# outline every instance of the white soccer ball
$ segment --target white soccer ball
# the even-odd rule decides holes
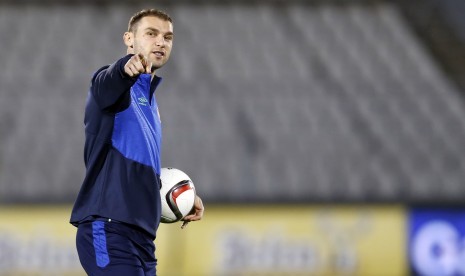
[[[167,167],[169,168],[162,168],[160,173],[161,185],[160,191],[161,201],[161,223],[173,223],[181,220],[193,210],[196,193],[194,185],[192,181],[188,175],[179,169]]]

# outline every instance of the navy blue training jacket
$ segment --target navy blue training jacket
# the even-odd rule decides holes
[[[80,222],[91,220],[96,217],[105,217],[132,225],[137,228],[144,230],[154,238],[160,221],[161,207],[159,190],[160,186],[161,124],[155,94],[155,90],[162,79],[155,76],[151,82],[151,74],[142,74],[135,78],[125,75],[123,67],[132,55],[127,55],[111,65],[103,67],[96,72],[92,80],[85,111],[85,144],[84,155],[86,170],[86,175],[72,211],[70,222],[77,226]]]

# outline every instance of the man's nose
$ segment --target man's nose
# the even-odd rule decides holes
[[[156,45],[159,46],[164,46],[164,41],[165,43],[163,36],[157,36],[155,42]]]

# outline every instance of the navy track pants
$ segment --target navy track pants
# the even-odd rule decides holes
[[[79,224],[76,237],[76,244],[79,257],[81,264],[88,275],[93,276],[107,275],[118,276],[152,276],[156,275],[156,267],[157,261],[155,257],[155,246],[153,240],[148,235],[125,224],[102,219],[100,220],[86,222]]]

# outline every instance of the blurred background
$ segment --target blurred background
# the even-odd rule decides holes
[[[84,176],[83,149],[83,112],[91,76],[100,67],[113,62],[126,53],[122,38],[130,17],[140,9],[154,7],[167,11],[174,19],[175,40],[170,61],[158,74],[164,79],[157,93],[164,130],[163,165],[181,169],[190,175],[207,207],[204,221],[190,225],[181,232],[178,225],[162,225],[157,243],[160,275],[465,275],[465,153],[465,2],[460,0],[294,0],[116,1],[0,0],[0,275],[84,275],[74,249],[75,228],[68,224],[69,213]]]

